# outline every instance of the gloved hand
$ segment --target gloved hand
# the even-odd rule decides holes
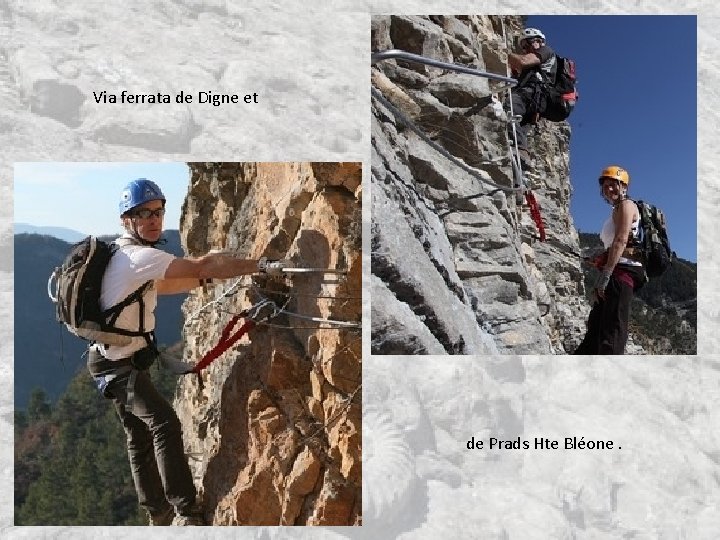
[[[280,275],[286,266],[285,261],[281,260],[268,260],[267,257],[261,257],[258,262],[258,270],[269,275]]]
[[[604,299],[605,291],[609,283],[612,272],[605,269],[603,269],[598,277],[594,286],[594,290],[599,298]]]

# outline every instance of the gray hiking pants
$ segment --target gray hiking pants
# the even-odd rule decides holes
[[[106,359],[91,346],[88,356],[88,369],[95,379],[120,373],[106,386],[104,395],[113,401],[118,415],[126,433],[129,462],[139,502],[152,515],[158,515],[169,510],[170,505],[181,515],[195,503],[196,491],[184,452],[181,425],[173,408],[154,386],[147,371],[137,371],[133,390],[132,411],[127,407],[129,374],[127,368],[130,359],[115,361]]]

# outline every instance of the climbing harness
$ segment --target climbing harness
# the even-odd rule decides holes
[[[328,319],[303,315],[286,310],[284,306],[280,307],[275,302],[263,297],[258,303],[234,315],[222,330],[218,343],[211,349],[194,365],[182,362],[162,356],[161,361],[166,367],[179,374],[199,374],[229,349],[246,334],[258,325],[265,325],[286,328],[306,328],[271,324],[270,320],[281,315],[315,322],[330,326],[321,326],[316,329],[361,329],[361,323]],[[245,319],[244,324],[234,331],[240,319]]]
[[[111,360],[104,358],[98,344],[94,343],[86,350],[82,357],[89,356],[88,367],[99,392],[106,398],[112,398],[113,394],[109,390],[109,385],[115,381],[127,378],[125,385],[126,395],[124,406],[129,411],[133,411],[135,399],[135,386],[137,378],[140,372],[148,369],[156,359],[160,358],[160,354],[154,344],[135,352],[129,357],[118,360]]]
[[[276,304],[266,299],[262,299],[261,301],[233,316],[222,330],[218,343],[212,348],[194,365],[161,355],[161,363],[167,368],[179,375],[188,374],[199,374],[257,325],[278,315],[280,311]],[[247,320],[241,326],[233,332],[238,322],[243,318]]]
[[[253,306],[233,316],[223,330],[219,341],[213,348],[204,355],[190,371],[192,373],[198,374],[238,341],[244,335],[251,330],[259,323],[263,321],[277,316],[280,312],[277,306],[272,302],[265,298]],[[241,318],[247,318],[246,322],[235,332],[231,333]],[[267,307],[271,310],[260,318],[260,311]]]
[[[221,337],[217,344],[209,351],[203,357],[188,373],[193,373],[198,374],[208,366],[233,345],[245,334],[254,328],[256,324],[252,319],[247,320],[234,334],[229,333],[235,328],[236,323],[243,317],[242,313],[233,317],[222,331]]]

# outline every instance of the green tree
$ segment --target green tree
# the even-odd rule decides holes
[[[14,431],[16,437],[20,436],[28,426],[29,422],[27,412],[20,410],[14,411]]]
[[[45,454],[36,456],[38,475],[31,480],[25,497],[16,497],[16,525],[123,525],[146,524],[145,519],[138,506],[127,458],[125,435],[111,402],[101,397],[87,373],[81,373],[74,378],[46,421],[51,423],[53,434]],[[18,463],[21,471],[30,456],[22,454],[16,460],[16,484],[18,479]],[[37,425],[31,421],[26,431]]]
[[[27,412],[28,420],[31,422],[36,422],[48,418],[51,413],[51,408],[50,403],[44,391],[40,388],[36,388],[32,390],[28,404]]]

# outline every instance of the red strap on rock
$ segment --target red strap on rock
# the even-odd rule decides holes
[[[256,323],[252,320],[247,320],[233,335],[231,332],[237,322],[242,317],[241,313],[232,318],[223,330],[218,344],[205,354],[201,360],[193,367],[190,373],[198,373],[208,366],[222,354],[238,341],[241,337],[255,327]]]
[[[545,229],[540,212],[539,206],[535,197],[533,193],[529,190],[525,192],[526,201],[530,209],[531,216],[536,225],[539,232],[540,240],[543,243],[546,239]]]

